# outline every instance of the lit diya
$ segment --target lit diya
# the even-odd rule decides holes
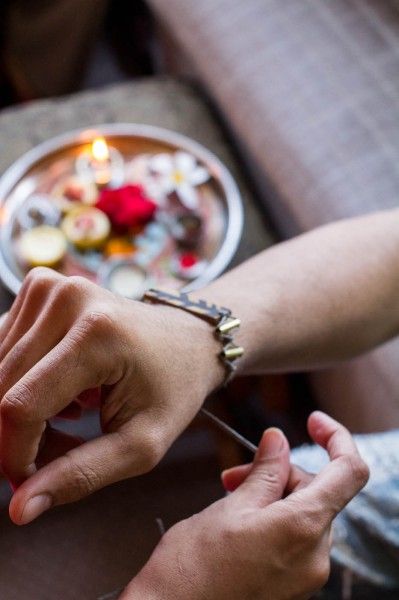
[[[120,152],[113,147],[109,147],[104,137],[97,137],[92,142],[90,151],[80,154],[77,159],[75,166],[77,174],[84,180],[93,182],[100,187],[106,186],[115,187],[122,185],[124,178],[124,160]]]

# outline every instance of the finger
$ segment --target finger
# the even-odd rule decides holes
[[[0,364],[0,399],[37,363],[51,350],[60,342],[60,334],[57,328],[47,326],[52,319],[52,315],[42,313],[39,318],[25,334],[18,340],[14,344],[6,355],[4,346],[2,349],[3,358]]]
[[[1,332],[4,326],[9,313],[10,312],[4,312],[0,317],[0,338],[1,336]]]
[[[252,469],[253,463],[249,463],[233,467],[222,472],[221,477],[222,483],[226,491],[232,492],[242,484],[249,474]]]
[[[223,471],[221,475],[222,483],[226,491],[231,492],[241,485],[251,471],[254,463],[248,463],[250,464],[239,465]],[[287,495],[305,487],[313,480],[314,475],[309,473],[295,465],[291,465],[288,482],[285,491]]]
[[[295,492],[308,486],[314,478],[314,475],[309,473],[296,465],[291,465],[289,477],[286,488],[286,493],[287,495]]]
[[[6,393],[0,404],[1,429],[0,444],[0,455],[2,468],[7,477],[16,485],[31,475],[35,468],[34,464],[40,439],[45,427],[45,421],[57,414],[79,395],[83,390],[99,386],[107,380],[111,367],[104,356],[90,348],[90,343],[84,353],[73,331],[67,336]]]
[[[281,498],[287,483],[289,474],[289,445],[284,435],[279,429],[271,428],[264,433],[254,460],[253,467],[244,482],[235,490],[234,494],[240,495],[245,502],[259,506],[265,506]]]
[[[38,268],[30,272],[25,279],[21,289],[14,302],[0,330],[0,360],[2,360],[18,341],[32,326],[37,320],[43,308],[44,300],[56,280],[61,279],[61,275],[50,269]],[[53,330],[59,321],[59,314],[53,321]]]
[[[142,413],[133,419],[125,433],[117,432],[110,433],[82,445],[78,448],[73,449],[36,472],[17,489],[10,504],[10,516],[14,523],[22,525],[28,523],[53,506],[76,501],[103,487],[120,480],[147,472],[154,467],[166,449],[157,432],[150,428],[154,425]]]
[[[360,456],[353,439],[348,430],[333,419],[321,412],[317,411],[310,416],[308,423],[309,433],[314,440],[327,450],[332,462],[319,473],[307,487],[299,492],[301,499],[309,506],[313,506],[319,514],[321,520],[327,525],[362,488],[367,482],[369,473],[368,468]]]

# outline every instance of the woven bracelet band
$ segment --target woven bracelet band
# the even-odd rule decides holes
[[[227,385],[232,378],[237,367],[237,360],[244,354],[244,350],[241,346],[237,346],[233,340],[233,335],[238,329],[240,325],[240,320],[232,315],[231,310],[226,308],[218,307],[214,304],[208,304],[205,300],[191,301],[187,293],[173,293],[157,289],[151,289],[146,291],[142,299],[146,303],[160,303],[178,308],[190,313],[206,321],[215,326],[214,333],[216,337],[222,344],[222,349],[219,356],[226,370],[226,376],[223,385]]]

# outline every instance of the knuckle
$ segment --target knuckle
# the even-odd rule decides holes
[[[25,281],[27,286],[33,286],[42,290],[48,290],[53,284],[57,277],[53,270],[45,267],[35,267],[30,271],[26,277]]]
[[[83,277],[79,276],[69,276],[65,281],[65,286],[69,291],[74,293],[84,291],[87,289],[88,285],[88,280]]]
[[[2,419],[9,421],[27,421],[31,420],[31,411],[30,407],[32,396],[32,390],[25,384],[19,384],[18,388],[13,389],[6,393],[1,401],[0,408],[0,412]]]
[[[85,287],[85,283],[84,278],[77,276],[72,276],[68,277],[63,277],[58,283],[57,290],[57,294],[60,298],[65,299],[76,298],[78,294],[82,292]]]
[[[107,335],[112,325],[112,319],[105,311],[101,310],[94,310],[85,314],[82,319],[82,326],[84,330],[88,333],[93,333],[97,335],[103,334]]]
[[[66,470],[68,474],[69,489],[74,498],[78,498],[86,496],[90,494],[101,487],[102,487],[102,480],[97,471],[87,465],[83,466],[78,462],[74,458],[68,451],[64,456],[64,459],[66,463]]]
[[[140,455],[141,467],[143,472],[147,472],[153,469],[158,463],[162,457],[163,454],[162,445],[159,440],[159,437],[153,432],[148,432],[140,439]]]
[[[280,485],[281,478],[280,478],[278,473],[267,467],[262,470],[259,471],[259,477],[262,481],[267,487],[272,488],[279,487]]]
[[[369,469],[367,465],[362,458],[358,455],[346,455],[341,457],[343,463],[345,467],[350,473],[352,479],[357,487],[361,488],[367,483],[369,476]]]

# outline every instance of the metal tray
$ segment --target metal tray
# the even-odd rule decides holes
[[[57,163],[73,164],[77,156],[97,136],[103,136],[123,155],[134,156],[144,153],[174,152],[182,150],[192,154],[198,162],[208,169],[211,177],[207,185],[207,193],[219,204],[223,222],[222,232],[218,243],[214,243],[212,252],[207,261],[207,265],[198,278],[188,282],[182,281],[180,287],[187,291],[202,287],[218,276],[226,269],[236,250],[241,237],[243,225],[243,209],[240,195],[236,183],[228,170],[214,154],[196,142],[180,134],[153,126],[124,123],[100,125],[86,129],[76,130],[53,138],[37,146],[19,158],[0,178],[0,277],[9,290],[17,294],[26,273],[19,265],[15,255],[13,235],[13,221],[15,213],[31,195],[37,191],[39,180],[42,187],[43,180]]]

